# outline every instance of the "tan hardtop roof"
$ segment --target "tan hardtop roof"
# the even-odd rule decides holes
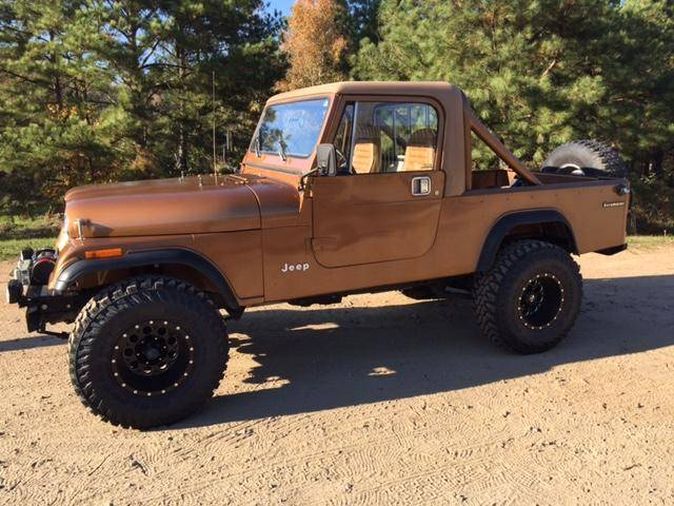
[[[458,88],[446,82],[438,81],[344,81],[303,88],[278,94],[269,99],[267,103],[276,103],[305,97],[325,95],[324,96],[343,94],[370,94],[393,95],[412,95],[436,97],[445,97],[450,94],[462,94]]]

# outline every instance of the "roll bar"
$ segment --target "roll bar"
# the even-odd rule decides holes
[[[470,170],[470,132],[472,132],[490,148],[502,160],[517,174],[522,178],[528,182],[535,185],[539,185],[543,184],[540,179],[527,168],[489,129],[486,125],[480,121],[475,113],[470,106],[464,95],[464,118],[467,127],[466,129],[467,135],[466,142],[467,146],[466,150],[468,157],[467,161],[468,169],[468,173]],[[470,184],[470,174],[469,172],[466,180],[467,190]]]

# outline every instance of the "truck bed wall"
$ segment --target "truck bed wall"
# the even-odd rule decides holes
[[[443,198],[436,239],[430,251],[421,257],[393,261],[333,268],[326,268],[316,262],[311,249],[311,227],[305,226],[263,230],[263,243],[272,249],[265,254],[265,301],[270,302],[331,293],[344,292],[382,286],[474,273],[485,241],[494,224],[505,215],[515,212],[549,209],[556,210],[565,217],[571,226],[579,252],[584,253],[625,244],[625,227],[628,198],[615,193],[615,182],[607,181],[584,182],[580,183],[552,184],[502,190],[474,190],[459,196]],[[311,268],[305,272],[291,276],[281,274],[277,267],[289,258],[310,263]],[[615,201],[623,204],[605,206]]]

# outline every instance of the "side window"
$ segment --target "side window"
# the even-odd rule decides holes
[[[343,155],[343,173],[360,174],[433,170],[437,147],[438,125],[438,115],[434,107],[424,103],[370,102],[363,101],[348,104],[341,120],[335,140],[336,147]]]

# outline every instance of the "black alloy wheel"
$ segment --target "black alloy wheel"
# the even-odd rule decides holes
[[[135,325],[125,330],[119,338],[113,352],[111,362],[114,377],[121,386],[137,395],[162,395],[178,387],[187,379],[194,368],[195,351],[188,332],[176,322],[165,320],[149,320]]]
[[[519,318],[526,327],[533,329],[542,329],[551,325],[559,315],[562,309],[564,302],[564,289],[559,279],[554,274],[546,273],[538,274],[527,282],[522,288],[517,307]]]

